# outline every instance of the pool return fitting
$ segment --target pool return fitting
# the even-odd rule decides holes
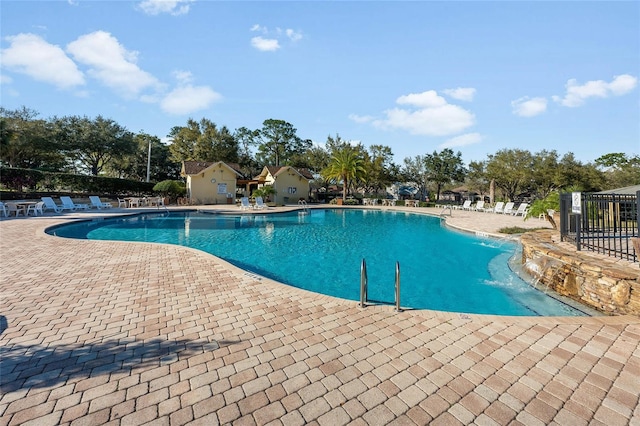
[[[361,265],[360,293],[360,302],[359,306],[362,308],[365,308],[368,302],[368,280],[366,262],[363,258]],[[400,265],[397,260],[395,271],[395,312],[401,312],[402,310],[400,306]]]

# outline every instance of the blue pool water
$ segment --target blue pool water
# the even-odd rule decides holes
[[[442,225],[439,218],[400,212],[347,209],[316,209],[305,215],[297,212],[262,215],[225,215],[194,212],[151,214],[81,222],[54,228],[48,231],[58,236],[99,240],[139,241],[177,244],[206,251],[248,271],[297,287],[350,300],[359,300],[361,259],[366,259],[369,282],[369,299],[383,303],[394,303],[395,264],[399,261],[401,274],[401,303],[402,307],[471,313],[507,315],[583,315],[582,313],[532,287],[521,279],[508,268],[508,261],[518,247],[513,242],[491,239],[449,230]]]

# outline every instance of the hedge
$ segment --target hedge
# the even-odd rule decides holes
[[[154,182],[142,182],[116,178],[70,174],[66,173],[47,172],[31,169],[0,167],[0,184],[10,190],[18,192],[57,192],[64,191],[74,193],[79,193],[113,195],[146,194],[153,193]]]

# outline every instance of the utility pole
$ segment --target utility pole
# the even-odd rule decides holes
[[[149,139],[148,151],[148,155],[147,168],[146,182],[150,182],[150,175],[151,157],[151,139]]]

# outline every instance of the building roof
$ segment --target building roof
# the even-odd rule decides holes
[[[183,161],[183,168],[182,173],[185,175],[196,175],[215,164],[222,163],[233,170],[239,175],[242,176],[242,172],[239,164],[235,163],[228,163],[220,161],[215,162],[195,161]]]
[[[289,166],[265,166],[260,174],[254,179],[259,179],[263,174],[265,169],[275,178],[279,174],[288,169],[291,169],[303,177],[309,180],[313,180],[314,178],[312,174],[308,169],[304,168],[299,169]]]
[[[639,190],[640,192],[640,185],[632,185],[634,186],[630,186],[614,189],[597,192],[596,194],[609,194],[630,195],[635,195]]]

